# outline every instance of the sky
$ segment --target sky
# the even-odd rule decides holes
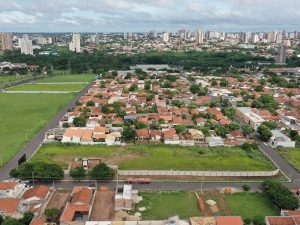
[[[196,29],[223,31],[262,31],[283,30],[292,31],[296,30],[300,31],[300,0],[0,0],[0,31],[5,32],[143,32],[153,30],[160,32],[163,31],[174,31],[182,29],[198,30]]]

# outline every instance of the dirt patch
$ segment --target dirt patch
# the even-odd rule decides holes
[[[96,221],[109,221],[113,219],[115,211],[114,208],[114,200],[115,192],[113,191],[99,191],[99,189],[96,193],[96,195],[94,203],[91,214],[91,219],[89,220]]]
[[[103,158],[103,162],[107,163],[108,164],[119,164],[121,162],[126,161],[137,158],[145,157],[149,156],[145,153],[141,152],[137,153],[130,153],[122,155],[116,155],[109,158]]]
[[[225,201],[222,194],[218,191],[204,191],[202,197],[203,195],[204,201],[211,200],[215,201],[216,203],[215,207],[216,206],[218,210],[217,211],[213,208],[209,208],[210,210],[211,215],[217,216],[221,215],[223,216],[227,216],[232,215],[231,209]]]
[[[68,201],[71,194],[71,192],[69,191],[56,190],[48,203],[46,208],[57,208],[61,210],[64,208],[67,202]]]

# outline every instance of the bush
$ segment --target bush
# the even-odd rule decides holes
[[[244,191],[250,191],[251,187],[248,185],[244,185],[242,186]]]
[[[86,176],[86,172],[84,168],[82,167],[77,167],[75,168],[70,170],[70,176],[75,180],[79,180],[85,177]]]
[[[262,183],[263,191],[269,196],[273,203],[279,207],[281,209],[288,209],[293,210],[298,208],[299,207],[299,203],[297,199],[291,191],[280,183],[276,181],[268,180],[267,180]]]

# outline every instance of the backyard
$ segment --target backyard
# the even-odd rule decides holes
[[[300,148],[299,148],[295,147],[297,148],[278,148],[277,150],[281,156],[282,156],[292,165],[299,171],[300,171]]]
[[[52,161],[66,167],[68,163],[76,158],[89,157],[101,157],[104,162],[111,164],[118,164],[120,169],[133,170],[145,169],[154,170],[187,170],[222,171],[248,171],[271,170],[275,169],[272,163],[266,159],[264,155],[258,150],[253,150],[247,153],[243,150],[237,147],[233,148],[220,147],[216,148],[200,147],[186,147],[163,145],[133,145],[124,147],[118,146],[88,146],[60,144],[48,144],[43,146],[31,160],[38,161]]]
[[[257,216],[264,218],[267,216],[279,215],[279,211],[274,205],[268,197],[261,193],[260,193],[241,192],[243,193],[237,193],[230,195],[225,195],[224,198],[226,202],[230,208],[232,213],[232,215],[240,215],[243,219],[248,218],[253,218]]]
[[[3,165],[10,159],[25,145],[26,141],[31,139],[51,118],[53,118],[62,107],[73,98],[73,94],[59,94],[55,95],[51,94],[6,94],[2,93],[0,96],[0,102],[1,106],[0,115],[1,120],[0,129],[0,152],[3,159]]]
[[[82,83],[76,84],[72,83],[68,84],[56,83],[51,84],[39,83],[34,83],[30,84],[28,83],[29,84],[25,84],[13,87],[8,89],[8,91],[51,91],[60,91],[75,92],[81,90],[86,84],[87,83]]]
[[[198,208],[196,196],[194,192],[176,191],[169,192],[165,191],[161,192],[141,192],[140,194],[144,199],[136,206],[137,210],[140,207],[146,207],[146,211],[142,212],[142,218],[145,220],[156,220],[165,219],[177,215],[182,219],[187,219],[193,216],[200,216],[200,212]]]

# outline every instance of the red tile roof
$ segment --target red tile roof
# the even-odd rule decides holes
[[[10,214],[16,213],[19,205],[20,203],[20,199],[4,198],[6,199],[0,199],[0,210]]]
[[[50,190],[48,186],[42,185],[38,185],[40,186],[36,186],[32,188],[31,188],[24,193],[23,196],[24,199],[28,199],[33,197],[37,197],[41,199],[44,199],[47,195],[49,191]]]

